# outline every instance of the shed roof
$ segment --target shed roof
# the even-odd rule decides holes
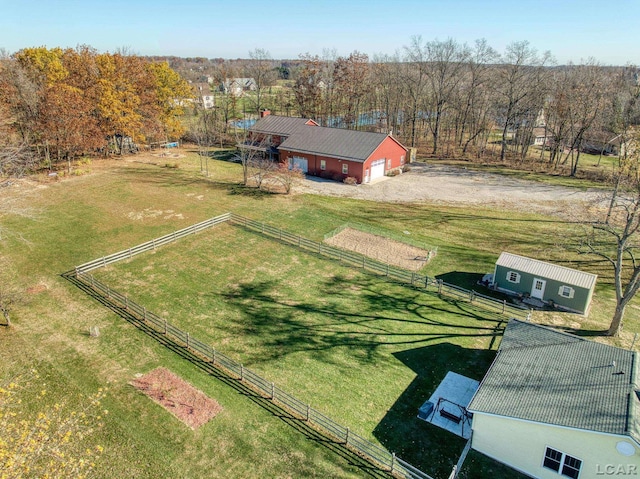
[[[558,281],[569,285],[573,285],[591,290],[594,286],[597,278],[597,275],[533,259],[502,251],[495,265],[515,270]]]
[[[620,435],[628,435],[639,441],[638,429],[639,421],[638,413],[640,404],[637,394],[637,357],[635,352],[595,342],[539,325],[512,319],[507,326],[498,354],[468,408],[472,412],[489,414],[521,419],[542,423]]]

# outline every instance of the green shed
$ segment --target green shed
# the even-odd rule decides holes
[[[595,286],[597,275],[505,252],[502,252],[496,263],[493,281],[495,289],[527,298],[532,298],[546,304],[550,304],[569,311],[587,315]]]

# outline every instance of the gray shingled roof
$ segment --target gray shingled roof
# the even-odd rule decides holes
[[[592,289],[597,279],[597,275],[529,258],[506,252],[502,252],[496,264],[497,265],[528,273],[545,278],[559,281],[563,283],[588,289]]]
[[[267,115],[256,122],[250,129],[250,131],[259,133],[280,135],[287,136],[297,131],[303,127],[307,127],[306,123],[313,120],[302,118],[276,116],[278,115]]]
[[[364,162],[387,137],[386,134],[307,125],[306,123],[313,120],[301,118],[285,117],[273,115],[269,115],[260,119],[250,130],[257,133],[282,135],[288,138],[278,147],[294,152],[316,154],[341,159]]]
[[[471,412],[484,413],[555,425],[615,434],[632,436],[636,441],[640,440],[638,414],[640,402],[635,392],[638,388],[636,374],[638,366],[634,352],[587,340],[532,323],[510,320],[497,356],[468,407]]]
[[[376,133],[325,127],[306,127],[298,130],[281,144],[280,148],[295,152],[315,154],[341,159],[364,162],[388,136],[382,133]]]

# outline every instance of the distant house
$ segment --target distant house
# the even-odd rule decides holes
[[[550,146],[553,139],[553,133],[545,127],[535,127],[532,132],[533,140],[533,145],[538,146]]]
[[[585,339],[531,323],[511,319],[506,329],[497,356],[467,408],[472,414],[472,448],[529,476],[542,479],[620,477],[635,476],[640,473],[640,410],[639,359],[636,353]]]
[[[250,91],[254,91],[258,88],[256,82],[254,78],[227,78],[220,84],[219,88],[222,93],[227,94],[232,94],[236,96],[242,96],[246,92]]]
[[[568,311],[587,314],[596,283],[597,275],[509,253],[503,251],[496,262],[493,279],[494,288],[501,291],[519,295],[525,298],[531,298],[542,303],[550,304]]]
[[[613,156],[623,156],[632,150],[632,142],[625,138],[620,134],[616,135],[611,133],[601,132],[592,134],[585,138],[582,144],[582,151],[588,153],[597,155],[601,154]]]
[[[320,127],[315,121],[302,118],[294,118],[271,115],[263,111],[262,116],[249,131],[250,147],[259,148],[275,157],[281,162],[286,163],[292,168],[298,168],[307,174],[340,180],[350,176],[360,183],[368,183],[383,176],[392,170],[400,170],[406,161],[407,150],[401,143],[390,135],[384,134],[324,127]]]
[[[209,83],[198,83],[194,85],[197,92],[197,100],[200,105],[205,109],[209,109],[214,108],[215,104],[215,98],[210,86]]]

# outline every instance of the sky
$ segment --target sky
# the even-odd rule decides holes
[[[11,53],[27,47],[41,46],[66,48],[83,44],[92,46],[100,52],[113,52],[124,47],[137,55],[171,55],[185,57],[228,58],[247,58],[254,49],[265,49],[273,59],[296,59],[302,54],[322,55],[327,50],[346,57],[355,50],[370,55],[401,53],[415,35],[426,41],[453,39],[471,45],[482,37],[500,53],[510,42],[527,41],[540,53],[550,51],[558,64],[580,63],[591,58],[604,65],[640,65],[640,0],[292,0],[0,0],[0,47]]]

